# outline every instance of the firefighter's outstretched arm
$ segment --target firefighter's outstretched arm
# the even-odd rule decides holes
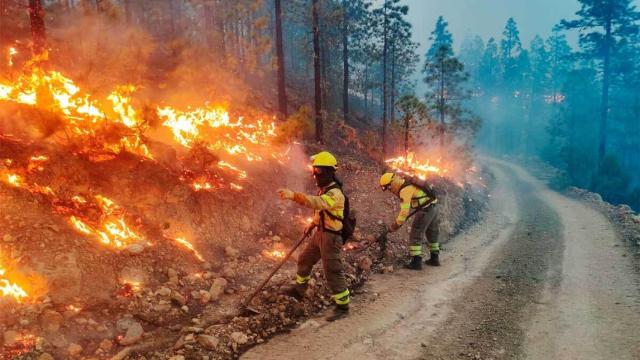
[[[394,223],[389,226],[388,229],[389,232],[394,232],[398,230],[405,222],[410,214],[411,206],[411,195],[405,198],[401,198],[402,202],[400,206],[400,211]]]
[[[309,195],[302,193],[292,191],[288,189],[279,189],[278,192],[281,198],[284,199],[291,200],[303,206],[316,210],[329,210],[333,208],[336,203],[336,199],[334,199],[332,192],[327,193],[320,196]]]

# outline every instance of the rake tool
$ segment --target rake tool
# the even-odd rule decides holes
[[[243,301],[241,310],[245,313],[249,313],[260,314],[260,311],[250,306],[250,304],[254,297],[261,291],[262,291],[267,284],[279,270],[288,260],[291,256],[304,241],[304,240],[310,236],[312,229],[305,232],[301,239],[294,245],[280,262],[256,289],[252,294]]]

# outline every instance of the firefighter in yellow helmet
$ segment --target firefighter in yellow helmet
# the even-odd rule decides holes
[[[349,310],[350,294],[345,277],[342,259],[342,247],[343,243],[341,233],[343,226],[345,203],[345,196],[341,189],[342,183],[336,178],[337,160],[330,152],[323,151],[311,157],[312,161],[313,176],[319,190],[317,195],[309,195],[285,189],[279,189],[278,193],[282,199],[291,200],[301,205],[315,210],[312,224],[304,231],[311,232],[315,228],[315,232],[298,258],[296,281],[296,285],[286,291],[289,295],[299,299],[304,297],[311,277],[312,267],[321,259],[327,282],[336,306],[333,313],[326,318],[331,322],[347,315]]]
[[[401,209],[394,223],[387,227],[386,231],[390,232],[394,232],[400,228],[410,216],[414,217],[410,233],[410,248],[411,262],[404,267],[414,270],[422,270],[422,246],[425,235],[429,244],[430,258],[426,263],[433,266],[440,266],[439,257],[440,248],[439,245],[439,234],[440,222],[438,214],[438,201],[432,191],[426,191],[408,181],[401,176],[391,172],[386,172],[380,179],[380,185],[383,191],[389,190],[401,199]]]

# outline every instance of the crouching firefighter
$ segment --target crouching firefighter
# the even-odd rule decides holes
[[[312,224],[309,225],[305,231],[310,233],[315,228],[315,232],[298,258],[296,281],[296,285],[288,289],[285,293],[298,299],[302,299],[305,295],[314,265],[321,259],[326,280],[336,306],[332,314],[328,316],[326,320],[333,321],[339,319],[347,315],[349,310],[350,296],[345,277],[342,259],[342,249],[344,233],[343,229],[348,230],[351,226],[349,214],[348,198],[343,194],[341,182],[336,178],[337,160],[330,152],[323,151],[311,157],[312,161],[313,176],[319,190],[317,196],[294,192],[288,189],[282,189],[278,190],[280,197],[284,199],[291,200],[301,205],[315,210]]]
[[[410,233],[410,249],[411,261],[404,267],[413,270],[422,270],[422,245],[425,234],[429,245],[430,258],[426,263],[432,266],[440,266],[439,257],[439,233],[440,223],[438,213],[437,198],[431,186],[422,180],[411,177],[405,178],[389,171],[380,177],[380,185],[383,191],[389,190],[401,199],[401,208],[395,222],[391,225],[386,227],[385,232],[396,232],[410,217],[414,217]]]

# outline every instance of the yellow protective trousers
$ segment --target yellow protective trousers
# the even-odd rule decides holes
[[[332,293],[332,297],[337,305],[347,305],[350,301],[350,294],[347,286],[342,259],[342,237],[338,234],[326,231],[316,231],[298,258],[296,283],[301,286],[305,286],[310,278],[313,266],[321,259],[328,286]]]
[[[432,204],[425,209],[418,210],[414,217],[410,234],[410,256],[422,256],[422,246],[425,236],[429,245],[429,251],[432,253],[439,253],[440,249],[439,244],[440,226],[439,211],[438,204]]]

